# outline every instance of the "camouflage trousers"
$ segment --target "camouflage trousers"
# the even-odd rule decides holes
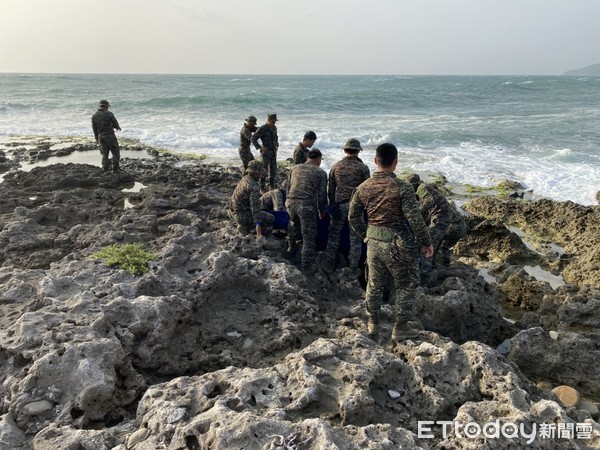
[[[276,189],[276,184],[275,184],[277,169],[276,153],[262,154],[262,162],[265,170],[265,174],[261,178],[261,186],[265,192],[267,189],[267,180],[268,182],[268,190]]]
[[[330,212],[330,222],[328,234],[328,239],[325,256],[329,261],[335,261],[340,243],[341,232],[344,226],[348,221],[349,202],[336,204],[335,212]],[[349,262],[349,267],[354,268],[358,267],[362,251],[362,239],[358,236],[350,228],[350,248],[348,256]]]
[[[434,251],[432,258],[427,258],[421,254],[419,262],[421,273],[425,275],[429,273],[431,270],[439,252],[443,240],[450,225],[450,218],[444,217],[434,218],[429,227],[429,231]]]
[[[314,264],[316,252],[317,220],[317,209],[314,202],[305,202],[288,199],[286,202],[286,206],[290,219],[288,226],[288,235],[290,246],[293,247],[298,241],[302,240],[301,263],[302,267],[306,268]]]
[[[383,300],[386,284],[392,279],[395,292],[395,311],[396,321],[405,322],[412,319],[414,300],[414,292],[420,283],[418,260],[418,248],[406,245],[398,241],[386,242],[368,238],[367,243],[367,255],[368,275],[366,293],[366,311],[368,316],[374,318],[377,322]]]
[[[439,249],[436,255],[434,263],[439,266],[449,265],[451,258],[451,249],[461,238],[467,234],[467,226],[465,221],[462,219],[459,221],[452,222],[448,228],[444,237],[441,242]]]
[[[108,134],[99,136],[99,141],[101,148],[100,150],[102,155],[102,166],[105,172],[110,170],[110,165],[109,154],[113,153],[112,154],[112,163],[114,172],[119,170],[120,156],[120,151],[118,141],[115,135]]]
[[[247,148],[239,148],[239,155],[243,164],[243,168],[244,172],[247,167],[249,162],[255,159],[249,147]]]
[[[251,233],[255,229],[256,225],[254,219],[250,210],[236,210],[232,211],[229,211],[230,218],[236,223],[239,230],[241,234],[246,235]],[[263,227],[269,227],[273,226],[274,221],[274,217],[273,215],[263,211],[259,211],[258,216],[259,220]]]

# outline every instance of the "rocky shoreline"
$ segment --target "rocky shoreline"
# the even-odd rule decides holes
[[[333,277],[319,272],[309,280],[285,258],[285,241],[272,238],[260,245],[252,238],[239,236],[227,218],[225,205],[241,174],[237,166],[185,161],[133,142],[122,147],[140,157],[123,157],[121,175],[103,173],[96,144],[79,139],[15,138],[0,145],[0,285],[1,449],[325,449],[441,449],[600,448],[598,404],[600,400],[600,207],[585,207],[571,203],[492,196],[457,198],[469,214],[470,233],[458,243],[451,266],[439,272],[436,285],[419,290],[415,309],[426,330],[421,340],[399,344],[372,342],[366,335],[360,283],[339,270]],[[88,256],[110,244],[140,242],[156,255],[147,274],[137,277]],[[435,424],[429,433],[421,433],[419,421],[447,421],[460,424],[513,423],[537,434],[532,440],[524,434],[467,437],[454,427],[444,434]],[[91,164],[56,164],[19,171],[17,167],[75,153],[90,157]],[[555,288],[533,275],[530,267],[562,279]],[[384,304],[385,329],[390,332],[392,308]],[[556,428],[553,437],[541,434],[542,423]]]

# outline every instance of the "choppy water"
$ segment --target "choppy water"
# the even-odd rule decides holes
[[[108,99],[123,129],[121,136],[139,139],[145,143],[177,150],[230,158],[237,157],[239,130],[246,115],[254,114],[262,124],[267,112],[279,114],[280,158],[288,158],[306,130],[313,129],[319,137],[316,146],[325,153],[325,169],[342,156],[339,148],[350,137],[358,138],[367,149],[361,157],[372,165],[374,146],[388,140],[401,150],[400,166],[419,171],[441,171],[450,181],[491,187],[503,178],[518,181],[542,196],[592,205],[600,187],[600,77],[532,77],[510,76],[485,77],[447,76],[291,76],[165,75],[38,75],[0,74],[0,135],[91,135],[90,117],[102,97]]]

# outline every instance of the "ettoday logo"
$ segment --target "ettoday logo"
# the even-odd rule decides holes
[[[490,439],[525,439],[527,444],[531,444],[537,439],[592,439],[592,425],[588,423],[556,423],[528,424],[522,423],[518,424],[511,422],[501,423],[498,419],[492,422],[488,422],[482,425],[476,422],[463,423],[451,421],[419,421],[417,437],[421,439],[433,439],[441,429],[441,436],[445,439],[452,434],[460,439],[477,439],[483,437]]]

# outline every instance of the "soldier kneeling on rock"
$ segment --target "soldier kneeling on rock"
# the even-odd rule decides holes
[[[243,235],[250,234],[254,228],[258,239],[263,236],[264,228],[271,228],[274,222],[274,215],[261,211],[260,202],[260,194],[259,181],[264,172],[263,164],[257,160],[253,160],[248,163],[246,171],[246,175],[242,178],[236,187],[230,199],[229,205],[230,211],[230,216],[238,226],[238,229]]]

